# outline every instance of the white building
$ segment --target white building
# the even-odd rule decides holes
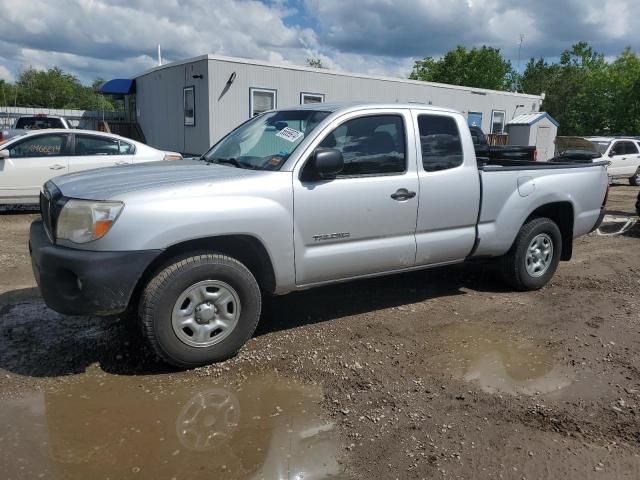
[[[470,124],[478,125],[487,133],[502,133],[507,122],[518,114],[540,111],[541,96],[473,88],[386,77],[341,72],[317,68],[272,64],[259,61],[210,55],[202,56],[162,65],[135,76],[132,80],[113,80],[104,85],[108,94],[111,82],[120,82],[113,93],[127,95],[126,105],[132,119],[139,123],[148,143],[154,147],[188,153],[202,153],[220,138],[239,124],[257,114],[269,109],[286,107],[312,102],[366,101],[387,102],[417,102],[456,109],[466,115]]]

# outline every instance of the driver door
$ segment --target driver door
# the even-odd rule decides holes
[[[307,153],[302,165],[294,174],[294,235],[296,284],[300,286],[410,268],[415,265],[416,247],[415,235],[418,205],[418,180],[415,148],[411,148],[406,138],[413,138],[413,126],[409,110],[384,110],[355,112],[333,122]],[[332,179],[308,179],[304,174],[304,166],[317,147],[337,149],[342,152],[345,164],[342,172]]]

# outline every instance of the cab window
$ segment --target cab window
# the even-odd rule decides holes
[[[443,170],[453,168],[462,165],[464,160],[460,134],[455,119],[452,117],[440,115],[418,115],[418,121],[423,167],[425,171],[429,172]]]
[[[13,158],[48,157],[65,155],[68,136],[67,134],[49,134],[45,135],[30,136],[22,140],[17,142],[9,147],[10,156]]]
[[[130,144],[123,142],[116,138],[111,138],[83,135],[76,135],[75,146],[75,156],[100,156],[117,155],[130,154],[132,147]]]
[[[344,169],[337,177],[367,175],[380,175],[406,172],[405,137],[404,121],[400,115],[377,115],[357,118],[346,122],[338,127],[323,140],[319,147],[337,149],[341,151],[344,159]]]

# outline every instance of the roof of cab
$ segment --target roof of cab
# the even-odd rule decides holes
[[[453,113],[461,113],[455,110],[447,108],[437,107],[423,103],[386,103],[364,102],[330,102],[328,103],[314,103],[280,108],[275,110],[308,110],[330,112],[355,111],[365,109],[415,109]]]

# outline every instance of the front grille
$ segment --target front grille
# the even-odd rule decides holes
[[[61,192],[56,186],[56,185],[49,181],[45,184],[41,193],[40,194],[40,210],[46,232],[52,242],[55,242],[56,223],[61,210],[66,201]]]

